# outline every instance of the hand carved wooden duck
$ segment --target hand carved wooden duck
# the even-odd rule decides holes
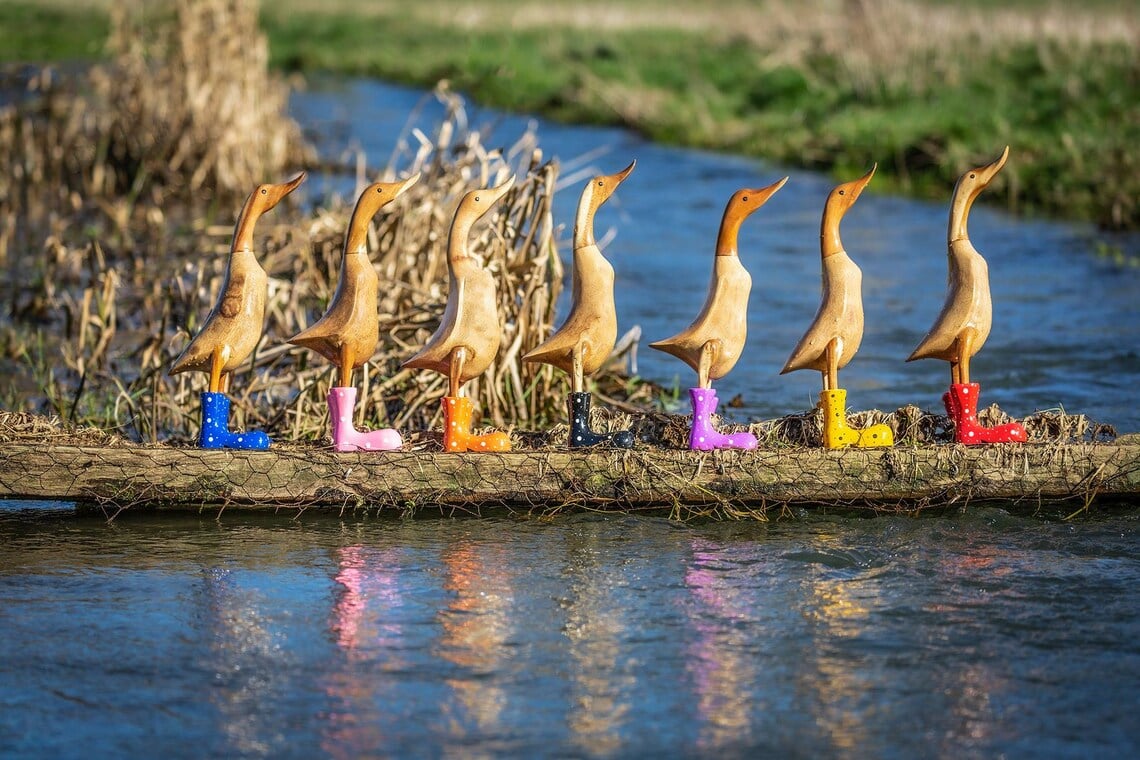
[[[352,371],[367,362],[374,352],[378,337],[378,276],[368,257],[367,234],[370,221],[379,209],[396,199],[420,178],[418,173],[402,182],[381,182],[370,185],[360,195],[348,226],[337,287],[325,315],[317,322],[291,339],[290,343],[312,349],[329,360],[338,368],[337,385],[329,390],[328,400],[334,448],[338,451],[397,449],[403,444],[399,432],[389,428],[367,432],[357,431],[352,424],[357,391],[352,382]]]
[[[981,427],[976,417],[980,384],[970,382],[969,364],[971,357],[979,351],[989,335],[992,322],[992,306],[987,263],[972,245],[967,233],[967,220],[972,204],[1006,163],[1009,151],[1008,145],[996,160],[984,166],[969,170],[959,178],[954,191],[948,226],[948,254],[949,276],[946,300],[931,330],[906,361],[932,357],[950,362],[952,380],[949,392],[942,397],[947,410],[955,425],[956,440],[964,444],[1024,442],[1027,438],[1024,426],[1014,423],[989,428]]]
[[[303,172],[285,184],[260,184],[247,198],[236,226],[226,273],[217,302],[201,329],[169,370],[171,375],[192,370],[209,373],[208,391],[202,394],[202,425],[198,444],[204,448],[228,448],[265,449],[270,443],[265,432],[231,433],[228,428],[230,404],[225,394],[230,373],[244,362],[259,341],[263,330],[268,278],[256,259],[253,249],[253,231],[259,217],[273,208],[304,181],[307,174]]]
[[[826,448],[884,446],[893,445],[893,433],[888,426],[879,424],[860,431],[847,426],[845,406],[846,390],[838,387],[838,370],[846,366],[859,348],[863,336],[864,320],[861,293],[861,271],[844,250],[839,233],[839,224],[876,172],[874,167],[860,179],[839,185],[832,190],[827,200],[821,222],[822,290],[821,304],[813,322],[790,356],[781,374],[802,369],[813,369],[822,372],[824,389],[820,395],[820,405],[824,414],[824,444]]]
[[[688,389],[694,414],[690,437],[690,450],[710,450],[720,448],[755,449],[758,444],[755,436],[747,432],[726,435],[714,429],[711,419],[719,402],[710,381],[727,375],[739,359],[747,337],[747,306],[752,284],[751,277],[740,261],[737,249],[738,232],[743,221],[762,205],[784,185],[788,177],[764,188],[738,190],[728,201],[722,219],[717,241],[713,271],[705,304],[696,319],[686,330],[668,339],[651,343],[651,347],[671,354],[683,360],[698,373],[698,387]]]
[[[617,320],[614,299],[614,271],[597,246],[594,236],[594,217],[597,211],[634,169],[635,161],[619,173],[594,177],[585,186],[580,197],[574,229],[574,253],[572,307],[567,320],[551,337],[522,357],[524,361],[551,364],[570,374],[573,382],[568,407],[571,421],[570,446],[581,447],[607,443],[624,448],[632,447],[634,440],[632,432],[627,430],[604,434],[593,431],[589,426],[591,395],[585,391],[585,377],[599,370],[614,347],[617,335]]]
[[[497,312],[497,292],[493,278],[468,251],[468,237],[473,224],[486,213],[504,196],[514,183],[513,176],[497,187],[470,191],[462,198],[449,231],[448,246],[449,285],[448,299],[441,323],[424,348],[404,363],[403,367],[429,369],[448,376],[450,393],[443,399],[445,451],[505,451],[510,449],[509,437],[501,431],[477,437],[470,433],[472,407],[470,399],[458,396],[461,385],[484,372],[493,361],[499,348],[501,329]]]

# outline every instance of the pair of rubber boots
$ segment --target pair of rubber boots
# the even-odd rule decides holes
[[[633,448],[635,439],[632,430],[623,430],[606,433],[595,432],[590,426],[590,415],[592,399],[591,394],[587,392],[572,392],[568,399],[568,408],[571,427],[569,442],[570,447],[577,448],[606,445],[618,448]]]
[[[445,396],[441,399],[444,423],[443,442],[444,451],[451,452],[477,451],[482,452],[505,452],[511,449],[509,435],[499,431],[481,435],[471,434],[472,404],[470,398]]]
[[[825,448],[834,449],[849,447],[888,447],[894,444],[892,428],[885,424],[876,424],[863,429],[856,429],[848,426],[846,416],[846,389],[832,389],[821,391],[819,405],[823,413],[823,442]]]
[[[266,433],[259,431],[249,431],[242,433],[230,432],[229,421],[231,406],[228,396],[219,392],[202,392],[201,397],[201,423],[199,439],[199,447],[207,449],[223,449],[262,450],[269,448],[270,440]]]
[[[948,414],[954,425],[956,441],[961,444],[970,445],[997,443],[1026,443],[1027,435],[1025,427],[1018,423],[1009,423],[988,428],[981,425],[977,418],[977,412],[980,394],[980,385],[976,383],[952,383],[948,392],[942,398]]]
[[[718,431],[712,426],[712,417],[715,413],[718,405],[718,398],[715,390],[711,388],[690,388],[689,392],[693,415],[689,444],[690,450],[708,451],[718,449],[735,449],[752,450],[757,448],[758,442],[755,436],[748,432],[725,434]]]

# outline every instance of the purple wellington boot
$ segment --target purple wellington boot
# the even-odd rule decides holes
[[[690,437],[690,449],[705,451],[724,448],[756,449],[759,443],[753,434],[744,432],[726,435],[714,430],[710,419],[715,412],[718,404],[716,392],[711,388],[690,388],[689,392],[693,411],[693,419]]]

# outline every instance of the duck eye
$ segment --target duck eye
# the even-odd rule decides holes
[[[971,179],[972,179],[976,177],[976,174],[972,172],[969,175]]]
[[[377,188],[376,191],[378,194],[382,194],[383,193],[383,189],[381,188]]]
[[[474,202],[479,202],[480,200],[480,196],[475,196],[474,200],[476,201]]]
[[[748,196],[743,196],[742,198],[742,202],[747,202],[748,200]]]
[[[845,190],[840,189],[838,192],[839,195],[845,195]]]
[[[261,188],[260,191],[262,195],[267,195],[267,189],[265,188]]]
[[[600,180],[598,182],[598,186],[601,187],[605,186],[604,185],[604,181]]]

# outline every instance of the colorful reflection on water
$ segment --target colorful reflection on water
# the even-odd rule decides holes
[[[8,509],[0,518],[0,756],[142,755],[165,745],[216,756],[614,756],[770,753],[835,756],[1131,754],[1140,739],[1132,708],[1140,694],[1140,556],[1136,512],[1120,512],[1072,525],[1013,517],[994,509],[948,518],[848,520],[806,516],[776,524],[680,525],[652,518],[580,516],[548,521],[483,520],[402,522],[239,516],[218,523],[177,516],[123,519],[112,525],[67,514]]]

